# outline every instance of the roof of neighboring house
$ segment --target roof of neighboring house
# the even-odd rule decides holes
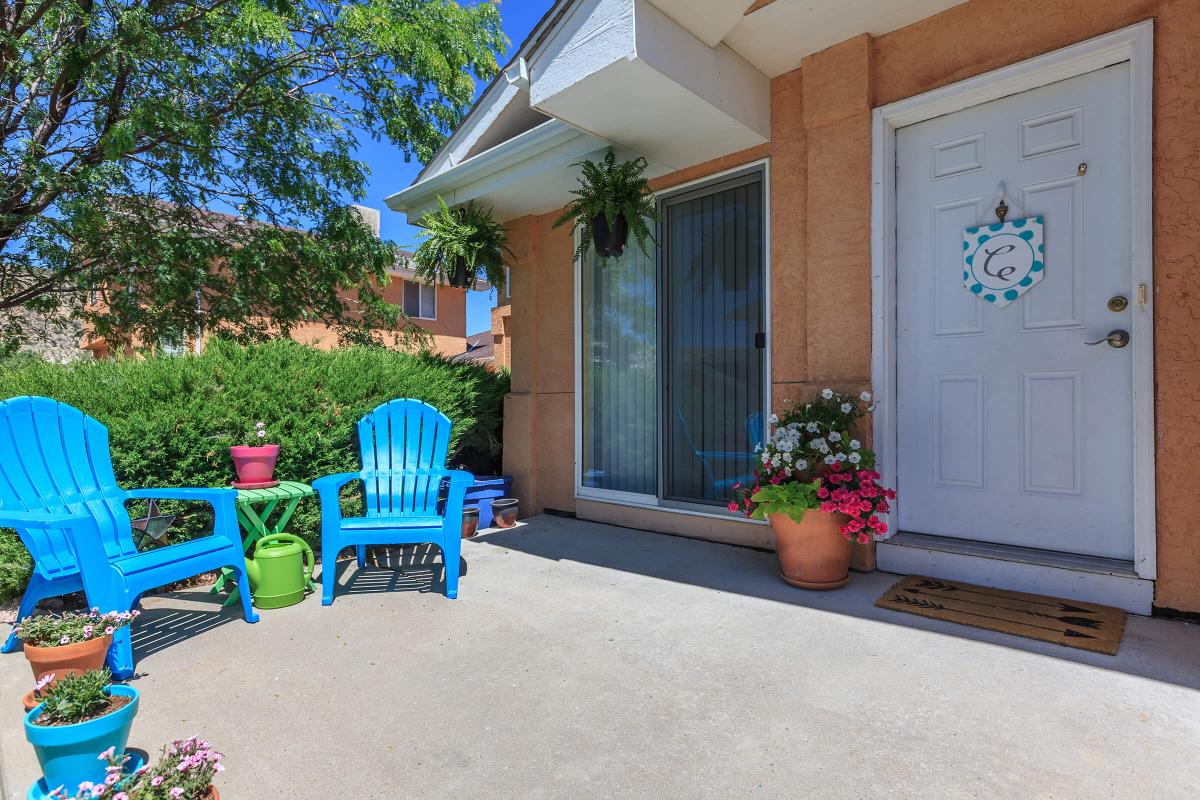
[[[470,361],[484,363],[490,363],[494,358],[494,339],[492,334],[490,330],[467,337],[467,348],[465,352],[452,357],[451,361],[462,362]]]

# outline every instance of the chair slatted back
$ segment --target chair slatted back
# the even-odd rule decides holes
[[[379,406],[359,421],[358,432],[368,518],[436,515],[441,477],[426,474],[405,474],[405,471],[443,469],[446,463],[452,426],[449,418],[429,404],[413,399],[397,399]]]
[[[101,423],[68,405],[40,397],[19,397],[0,402],[0,506],[11,510],[61,512],[90,515],[96,522],[106,550],[111,558],[136,553],[129,517],[124,507],[125,494],[117,483],[112,467],[107,430]],[[64,531],[26,529],[18,531],[40,570],[49,577],[76,569],[74,553]]]

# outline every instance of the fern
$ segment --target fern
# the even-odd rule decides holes
[[[610,227],[615,225],[618,216],[623,215],[633,236],[642,252],[648,254],[646,243],[656,241],[647,223],[658,221],[658,212],[647,181],[644,176],[648,163],[644,157],[618,162],[615,148],[610,146],[599,163],[586,159],[572,164],[580,169],[579,188],[570,191],[575,197],[554,224],[556,228],[571,222],[574,230],[579,230],[579,245],[575,253],[576,260],[582,260],[593,243],[592,218],[603,215]],[[597,261],[602,267],[606,264],[607,254],[597,251]]]
[[[468,267],[469,288],[481,274],[489,284],[502,291],[505,283],[505,255],[513,255],[507,244],[507,236],[503,225],[495,221],[490,210],[485,210],[470,202],[463,206],[451,209],[440,196],[438,207],[422,216],[418,223],[422,229],[417,235],[424,239],[414,254],[413,267],[418,277],[430,283],[444,282],[449,283],[456,270],[458,259],[462,259]]]

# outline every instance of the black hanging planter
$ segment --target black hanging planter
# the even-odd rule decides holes
[[[598,255],[602,257],[618,257],[623,254],[629,234],[628,224],[623,213],[619,213],[611,229],[604,214],[599,214],[593,217],[591,221],[593,236],[593,242]]]
[[[450,286],[458,288],[469,288],[471,282],[469,278],[467,265],[464,257],[459,256],[455,259],[453,272],[448,275],[448,282]]]

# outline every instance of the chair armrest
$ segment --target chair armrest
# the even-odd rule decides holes
[[[444,535],[459,535],[459,530],[465,498],[466,491],[475,481],[474,474],[461,470],[441,470],[442,476],[450,479],[444,512],[444,520],[443,525]]]
[[[312,486],[317,493],[322,495],[331,494],[336,497],[338,492],[347,484],[362,477],[362,473],[358,472],[345,472],[321,477],[313,481]]]
[[[231,488],[193,487],[170,487],[166,488],[148,488],[129,490],[125,491],[129,499],[152,499],[189,500],[201,501],[215,504],[227,498],[236,500],[236,490]]]
[[[0,509],[0,527],[47,529],[62,528],[68,528],[82,522],[91,522],[91,515],[60,512],[37,511],[33,512]]]

